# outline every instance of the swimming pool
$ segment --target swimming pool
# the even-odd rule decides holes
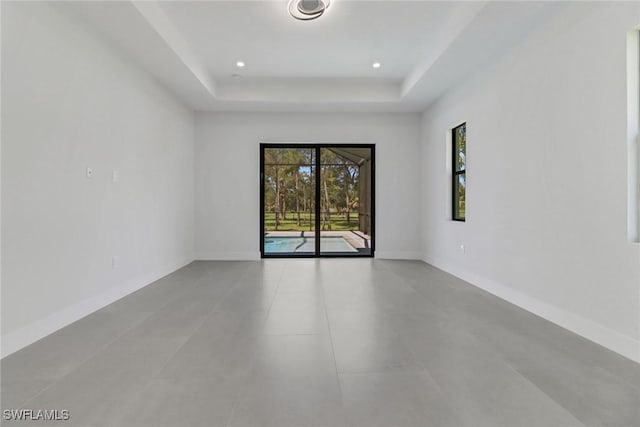
[[[315,253],[315,237],[274,237],[266,236],[264,244],[264,253]],[[321,252],[359,252],[355,248],[348,243],[344,238],[337,236],[333,237],[321,237]]]

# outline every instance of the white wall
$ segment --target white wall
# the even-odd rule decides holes
[[[136,69],[106,45],[47,5],[3,2],[2,7],[2,230],[2,342],[5,355],[176,269],[193,259],[194,114],[178,103],[147,75]],[[119,182],[112,183],[112,170],[119,172]],[[93,177],[87,180],[85,173],[87,167],[93,168]],[[118,256],[117,268],[112,268],[112,258]]]
[[[376,143],[376,256],[394,258],[420,258],[419,228],[420,224],[419,202],[417,197],[420,118],[418,114],[232,113],[198,113],[196,119],[196,256],[201,259],[254,259],[260,257],[259,250],[259,144],[263,142]]]
[[[573,3],[493,67],[447,95],[423,114],[422,143],[423,218],[425,225],[422,238],[425,260],[640,362],[640,245],[627,239],[627,137],[626,40],[628,31],[640,24],[640,4]],[[467,222],[450,222],[450,184],[446,140],[449,129],[463,121],[467,122],[468,165]],[[460,244],[466,245],[466,254],[460,250]]]

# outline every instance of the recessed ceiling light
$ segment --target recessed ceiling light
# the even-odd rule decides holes
[[[372,65],[373,68],[377,68],[376,69],[381,67],[381,63],[379,62],[374,62]]]
[[[245,67],[245,63],[242,61],[238,61],[237,60],[236,65],[238,68],[242,68]]]

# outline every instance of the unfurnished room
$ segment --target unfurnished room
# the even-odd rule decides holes
[[[640,427],[640,1],[436,1],[293,0],[1,1],[1,20],[1,369],[2,426],[148,427]]]

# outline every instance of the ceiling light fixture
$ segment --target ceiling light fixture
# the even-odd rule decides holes
[[[374,62],[372,65],[372,67],[376,69],[381,67],[381,63],[379,62]]]
[[[290,0],[288,7],[289,12],[292,17],[299,20],[311,20],[321,17],[330,5],[330,0]]]
[[[245,67],[245,63],[242,61],[238,61],[237,60],[236,65],[238,68],[242,68]]]

